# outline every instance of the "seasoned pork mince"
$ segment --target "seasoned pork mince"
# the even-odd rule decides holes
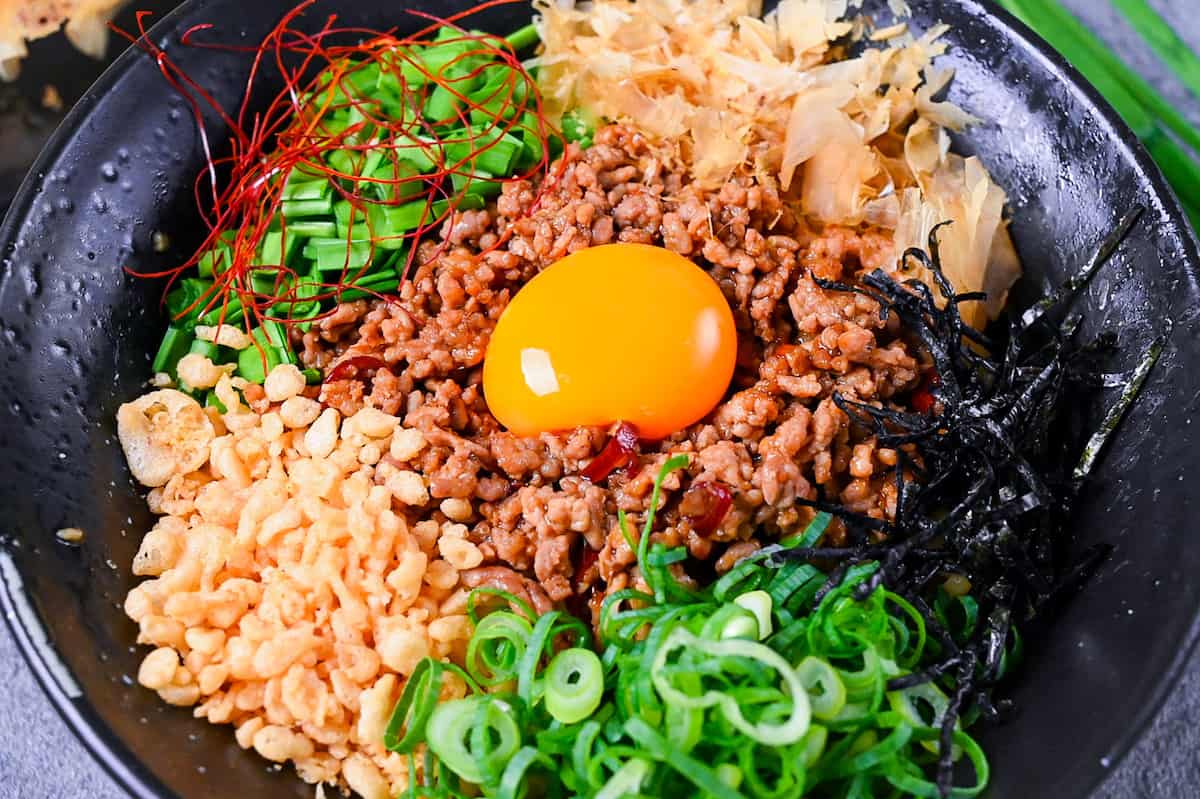
[[[352,378],[326,383],[319,399],[347,415],[365,404],[398,415],[427,442],[420,450],[393,446],[376,471],[377,482],[392,474],[415,473],[428,483],[427,511],[466,525],[485,560],[467,579],[505,587],[540,604],[588,593],[593,585],[612,591],[630,584],[635,559],[616,523],[620,508],[636,523],[648,504],[653,477],[671,452],[695,453],[687,472],[667,479],[664,537],[724,571],[753,550],[752,529],[779,536],[801,529],[813,512],[794,500],[824,497],[878,518],[893,513],[895,498],[888,474],[897,457],[850,425],[831,395],[884,404],[902,398],[917,382],[920,367],[894,323],[866,296],[822,290],[813,279],[853,281],[862,272],[891,265],[894,249],[888,236],[839,228],[812,230],[794,216],[773,184],[740,177],[713,191],[701,190],[657,157],[644,139],[630,128],[614,125],[598,130],[593,147],[583,152],[572,146],[546,186],[509,182],[492,208],[459,214],[443,228],[441,243],[427,242],[411,278],[395,301],[346,303],[303,337],[303,359],[308,366],[333,367],[354,357],[361,367]],[[727,399],[706,419],[658,444],[645,445],[635,464],[594,483],[580,475],[609,439],[610,430],[586,428],[522,439],[501,429],[486,407],[479,369],[492,331],[502,311],[524,282],[569,252],[613,241],[659,244],[693,259],[711,274],[733,307],[739,330],[738,368]],[[717,525],[699,524],[720,492],[731,493],[732,503]],[[580,319],[602,336],[605,319]]]

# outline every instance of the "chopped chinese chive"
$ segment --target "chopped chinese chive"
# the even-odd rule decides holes
[[[514,51],[519,52],[540,42],[540,37],[537,30],[536,25],[531,23],[515,31],[505,38]]]
[[[282,192],[283,201],[300,200],[312,200],[323,199],[330,194],[332,187],[328,180],[315,180],[302,182],[289,180]]]
[[[379,282],[360,282],[353,284],[362,288],[353,288],[342,291],[339,296],[340,301],[346,302],[358,299],[363,299],[395,291],[399,285],[399,279],[393,276]]]
[[[152,371],[156,373],[166,372],[172,375],[178,362],[188,351],[193,336],[187,331],[175,326],[169,326],[163,338],[152,364]]]
[[[277,349],[269,346],[263,347],[251,346],[239,351],[237,374],[252,383],[262,384],[270,370],[283,362]],[[264,358],[266,362],[264,367]]]
[[[220,363],[222,359],[221,348],[215,343],[198,339],[196,339],[191,342],[188,352],[205,356],[215,363]]]
[[[205,406],[216,408],[219,413],[224,414],[228,412],[226,407],[217,396],[214,390],[209,390],[205,395]]]
[[[189,330],[194,326],[203,309],[205,299],[213,289],[212,281],[199,278],[184,278],[178,282],[175,288],[167,295],[165,303],[168,313],[177,325]]]
[[[371,262],[373,248],[370,241],[349,241],[338,238],[331,239],[311,239],[305,250],[316,263],[317,269],[321,271],[339,271],[344,269],[349,271],[361,269]]]
[[[201,255],[197,263],[198,272],[201,277],[212,278],[214,274],[218,274],[224,271],[232,263],[231,251],[229,247],[224,245],[220,245]]]
[[[439,85],[429,94],[424,110],[426,118],[433,122],[451,121],[458,117],[458,111],[464,102],[445,86]]]
[[[244,317],[244,311],[241,299],[233,296],[225,306],[218,305],[201,316],[199,322],[206,325],[215,325],[220,322],[229,323],[239,322]]]
[[[289,236],[311,238],[332,237],[337,235],[337,227],[335,222],[310,220],[302,220],[289,222],[286,229]]]
[[[309,200],[286,200],[281,203],[281,213],[285,218],[321,216],[331,213],[333,206],[332,198]]]
[[[301,242],[301,237],[295,233],[293,226],[289,225],[286,241],[286,253],[284,249],[284,235],[282,231],[269,231],[263,238],[259,256],[257,260],[258,264],[265,266],[286,266],[293,258]]]

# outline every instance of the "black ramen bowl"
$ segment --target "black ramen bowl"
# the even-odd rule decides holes
[[[123,265],[146,272],[180,263],[198,243],[200,226],[191,188],[203,156],[191,113],[146,55],[132,50],[119,58],[67,117],[25,180],[0,231],[0,576],[0,601],[28,660],[61,714],[118,781],[137,797],[312,796],[298,779],[237,748],[229,728],[211,726],[138,687],[132,680],[144,651],[134,646],[136,627],[121,612],[122,599],[134,582],[129,566],[141,536],[154,522],[115,442],[115,409],[143,390],[164,324],[160,285],[126,275]],[[1193,513],[1200,513],[1193,474],[1200,424],[1190,425],[1200,394],[1200,257],[1181,211],[1158,171],[1130,132],[1079,76],[1011,19],[973,0],[915,1],[917,26],[949,22],[951,53],[941,62],[958,70],[950,97],[987,122],[963,135],[959,150],[978,153],[1010,196],[1014,236],[1028,270],[1013,303],[1028,302],[1073,271],[1123,214],[1141,204],[1147,213],[1080,302],[1089,330],[1117,330],[1131,363],[1170,318],[1176,324],[1165,354],[1097,474],[1073,522],[1078,546],[1110,541],[1117,550],[1096,580],[1062,610],[1051,631],[1031,637],[1025,667],[1009,691],[1018,711],[1009,723],[982,733],[993,764],[992,796],[1059,797],[1087,795],[1144,729],[1192,649],[1200,600],[1200,545]],[[222,41],[258,42],[291,1],[194,0],[159,22],[150,37],[227,108],[240,102],[250,57],[178,45],[180,34],[198,23],[215,23]],[[335,9],[346,23],[382,29],[419,25],[392,1],[322,2],[311,9],[304,23],[316,27]],[[474,21],[478,26],[504,32],[525,23],[528,6],[496,7]],[[443,16],[463,7],[455,1],[418,0],[410,7]],[[82,547],[57,542],[54,531],[71,525],[87,531]],[[211,119],[210,130],[219,149],[223,128]],[[155,249],[162,232],[172,244],[164,253]]]

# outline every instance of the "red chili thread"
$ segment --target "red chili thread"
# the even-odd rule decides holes
[[[581,471],[581,476],[593,483],[601,481],[615,470],[627,468],[635,463],[638,455],[638,430],[632,423],[621,422],[613,435],[599,454]]]
[[[215,276],[212,288],[183,312],[220,310],[218,323],[223,324],[233,297],[241,302],[246,330],[270,320],[290,324],[294,320],[272,314],[271,306],[333,299],[363,275],[368,267],[349,269],[353,233],[347,236],[347,261],[336,280],[317,282],[319,291],[312,297],[299,297],[296,286],[299,275],[285,264],[253,264],[273,218],[280,217],[285,252],[287,247],[287,224],[279,213],[285,180],[296,169],[331,182],[337,197],[351,204],[350,224],[366,223],[372,262],[379,242],[366,206],[427,201],[417,228],[400,236],[407,247],[402,283],[418,258],[418,241],[453,219],[462,193],[455,193],[450,182],[456,173],[471,182],[476,160],[509,134],[529,133],[541,146],[542,156],[530,169],[507,180],[539,180],[539,188],[531,209],[539,208],[544,191],[565,171],[565,161],[551,174],[548,144],[556,132],[546,119],[536,84],[506,40],[492,34],[473,34],[456,24],[486,9],[522,0],[491,0],[443,19],[421,12],[407,12],[431,23],[411,37],[355,27],[337,27],[337,15],[329,15],[318,32],[309,34],[294,27],[295,20],[316,3],[306,0],[289,11],[257,47],[197,41],[198,35],[215,29],[210,22],[194,26],[181,36],[180,45],[254,53],[243,101],[233,119],[203,87],[186,75],[146,33],[147,11],[137,14],[138,36],[113,29],[154,58],[165,79],[188,103],[199,132],[206,165],[194,184],[194,196],[209,233],[194,255],[181,265],[157,272],[130,273],[168,280],[164,293],[216,243],[224,230],[237,232],[229,245],[232,263]],[[422,73],[429,85],[444,87],[459,100],[458,119],[469,126],[471,110],[486,110],[492,122],[483,130],[433,145],[434,125],[418,113],[406,121],[389,120],[379,97],[362,97],[347,88],[354,75],[374,65],[398,78],[401,97],[423,97],[421,87],[409,87],[400,68],[402,61]],[[436,165],[431,174],[402,176],[395,161],[391,177],[361,176],[338,171],[324,162],[323,154],[336,148],[362,154],[380,147],[398,155],[417,147]],[[454,61],[483,55],[485,64],[458,78],[430,71],[406,49],[428,43],[427,36],[446,25],[460,33],[445,43],[468,42],[472,47]],[[250,101],[265,58],[273,58],[285,85],[263,111],[251,114]],[[475,102],[457,88],[495,66],[507,67],[504,80],[492,95]],[[213,156],[205,120],[206,106],[231,130],[230,154],[219,158]],[[250,270],[274,273],[273,288],[279,289],[289,277],[293,286],[281,294],[256,290]],[[328,127],[331,114],[354,107],[364,120],[339,132]],[[462,144],[467,153],[458,166],[446,164],[445,145]],[[370,184],[396,190],[383,202],[362,192]],[[443,241],[422,257],[436,258],[448,245]],[[433,202],[446,199],[446,210],[434,215]],[[228,167],[229,179],[219,187],[217,174]],[[491,249],[502,246],[512,233],[505,231]],[[527,112],[535,123],[533,128],[521,126]],[[369,125],[376,135],[359,141]],[[388,299],[376,291],[362,289],[379,299]],[[335,44],[352,36],[355,44]],[[496,102],[500,112],[484,108]],[[348,189],[338,179],[351,181]]]

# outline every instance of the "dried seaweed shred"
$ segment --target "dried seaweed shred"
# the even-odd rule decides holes
[[[1020,640],[1015,625],[1028,623],[1061,597],[1079,588],[1107,557],[1111,548],[1101,545],[1072,558],[1065,524],[1084,484],[1162,351],[1170,326],[1146,349],[1133,372],[1116,381],[1101,368],[1117,350],[1116,336],[1107,333],[1087,342],[1078,341],[1081,315],[1070,313],[1070,304],[1117,249],[1143,212],[1139,207],[1127,215],[1077,274],[1010,324],[1003,342],[995,342],[963,322],[959,303],[979,299],[979,293],[956,294],[943,273],[938,250],[938,228],[931,232],[927,251],[908,249],[903,260],[916,262],[933,276],[940,299],[921,281],[899,283],[882,270],[869,273],[858,286],[817,280],[824,289],[861,293],[879,302],[882,314],[895,314],[932,358],[936,378],[923,387],[934,397],[925,412],[909,412],[835,396],[835,402],[852,420],[877,435],[880,446],[897,449],[900,460],[894,476],[898,500],[891,524],[851,513],[831,502],[810,503],[843,518],[850,535],[849,545],[835,549],[800,548],[778,554],[777,559],[820,558],[835,564],[821,595],[837,586],[850,567],[873,560],[881,564],[871,579],[858,586],[864,596],[882,584],[914,604],[941,645],[943,659],[921,673],[894,681],[893,690],[953,675],[956,688],[942,720],[937,784],[944,797],[950,795],[953,768],[952,735],[958,719],[966,714],[994,721],[1001,709],[991,696]],[[968,630],[953,630],[928,602],[948,574],[969,578],[978,621]],[[1075,407],[1082,396],[1115,383],[1122,391],[1081,449]]]

